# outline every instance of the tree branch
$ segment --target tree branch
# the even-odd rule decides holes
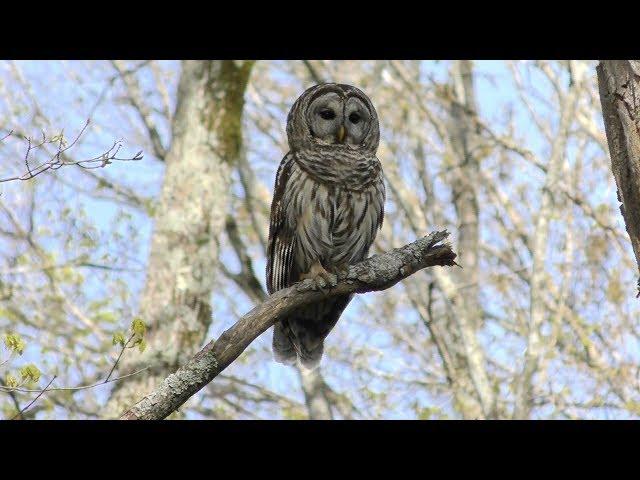
[[[166,153],[166,149],[164,148],[160,134],[151,113],[149,106],[144,102],[139,83],[135,77],[129,74],[132,70],[126,70],[123,62],[112,59],[111,64],[118,73],[122,81],[126,88],[126,93],[129,102],[136,111],[144,125],[146,129],[153,148],[154,155],[161,161],[165,161]]]
[[[162,419],[168,416],[225,369],[247,348],[249,344],[281,318],[302,307],[328,297],[357,293],[385,290],[421,269],[432,266],[454,266],[456,256],[449,243],[439,243],[449,236],[448,231],[438,231],[431,234],[401,248],[377,255],[349,267],[347,273],[339,275],[338,284],[327,292],[315,289],[312,281],[306,280],[275,293],[245,315],[217,339],[210,342],[186,364],[170,375],[153,391],[121,415],[121,419],[129,420],[142,419]]]
[[[42,130],[42,138],[36,141],[28,137],[24,138],[27,142],[27,149],[23,160],[27,171],[23,174],[5,178],[0,178],[0,183],[12,181],[26,181],[44,172],[51,170],[57,170],[64,166],[76,165],[86,170],[102,168],[116,161],[138,161],[143,159],[142,151],[137,152],[133,157],[117,157],[122,146],[121,141],[116,141],[103,153],[97,156],[80,160],[71,160],[67,158],[66,152],[76,145],[87,129],[91,121],[87,120],[81,130],[70,143],[66,141],[62,133],[51,138],[47,137],[46,133]],[[55,145],[55,153],[47,155],[47,160],[34,166],[28,162],[35,152],[49,144]],[[4,137],[0,138],[0,142],[12,136],[15,131],[11,130]]]

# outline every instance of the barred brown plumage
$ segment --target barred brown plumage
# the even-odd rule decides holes
[[[376,111],[368,97],[354,86],[330,83],[315,86],[305,91],[294,103],[287,120],[287,133],[290,150],[280,164],[276,177],[269,233],[267,272],[267,287],[270,294],[306,277],[314,278],[319,287],[342,269],[365,258],[383,221],[385,190],[381,164],[376,156],[379,140],[379,125]],[[274,326],[273,349],[275,360],[284,363],[295,363],[297,359],[304,368],[316,368],[322,355],[324,341],[352,297],[344,296],[326,300],[307,307],[280,321]]]

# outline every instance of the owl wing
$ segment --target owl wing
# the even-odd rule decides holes
[[[293,256],[297,239],[286,222],[286,211],[284,203],[284,199],[287,188],[287,182],[289,178],[295,161],[293,154],[288,153],[281,162],[277,172],[271,209],[267,257],[266,279],[268,293],[271,294],[286,287],[290,286],[293,266]]]

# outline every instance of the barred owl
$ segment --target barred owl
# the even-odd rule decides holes
[[[383,220],[385,195],[382,167],[376,156],[379,140],[379,125],[376,111],[369,98],[359,89],[349,85],[329,83],[314,86],[305,91],[292,106],[287,119],[287,134],[290,150],[282,160],[277,172],[270,221],[267,269],[267,287],[270,294],[299,281],[310,277],[320,289],[336,285],[336,274],[366,257]],[[318,367],[323,351],[324,341],[353,296],[349,295],[330,298],[300,309],[274,326],[272,346],[275,360],[287,364],[298,364],[307,369]]]

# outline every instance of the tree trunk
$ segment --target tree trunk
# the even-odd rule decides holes
[[[544,185],[541,191],[541,198],[533,235],[532,256],[532,270],[530,284],[530,311],[527,338],[527,346],[523,368],[516,382],[514,409],[513,418],[518,419],[526,419],[530,417],[533,404],[533,376],[538,371],[541,358],[544,352],[540,330],[548,313],[544,300],[548,290],[546,282],[548,273],[545,266],[549,241],[550,223],[556,209],[556,196],[558,192],[570,128],[575,117],[583,75],[585,68],[581,63],[570,61],[570,86],[565,97],[560,99],[559,126],[553,141]]]
[[[184,61],[178,88],[176,112],[173,122],[172,144],[166,156],[166,169],[160,200],[156,212],[146,283],[139,306],[139,317],[148,325],[145,337],[147,348],[143,354],[133,351],[127,352],[120,368],[122,375],[142,366],[151,366],[149,370],[115,387],[107,406],[106,416],[115,417],[146,393],[155,389],[162,379],[187,361],[200,349],[211,321],[212,310],[210,300],[217,268],[218,249],[217,238],[225,227],[231,167],[238,155],[241,144],[241,119],[244,101],[244,93],[253,62],[223,61]]]
[[[640,60],[606,60],[599,63],[597,70],[600,98],[613,172],[618,190],[618,200],[623,203],[620,207],[631,242],[638,266],[640,272]],[[640,278],[638,284],[638,296],[640,296]]]
[[[331,402],[328,396],[329,389],[321,375],[319,370],[315,370],[308,372],[303,371],[302,369],[298,368],[299,377],[305,398],[305,403],[310,420],[332,420],[333,418],[331,407]]]
[[[454,62],[452,75],[454,100],[450,105],[450,122],[449,133],[454,155],[451,182],[453,201],[458,220],[459,252],[459,262],[464,270],[454,269],[451,273],[456,285],[469,285],[462,294],[455,288],[449,288],[449,293],[454,299],[454,315],[460,334],[463,353],[471,380],[482,410],[482,415],[475,414],[477,418],[492,418],[495,414],[495,403],[494,394],[487,375],[483,351],[478,342],[477,331],[481,326],[482,318],[479,300],[478,270],[479,236],[478,224],[479,216],[477,189],[479,162],[476,150],[479,137],[475,130],[475,119],[477,109],[474,92],[472,61],[463,60]],[[461,408],[464,412],[468,408]]]

